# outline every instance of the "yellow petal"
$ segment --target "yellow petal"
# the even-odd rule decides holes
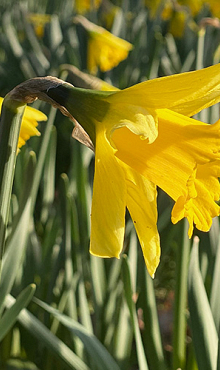
[[[161,0],[145,0],[145,5],[148,7],[150,15],[150,18],[155,18],[159,9],[160,6],[161,8]]]
[[[93,188],[93,194],[91,218],[91,233],[90,252],[94,255],[102,257],[119,257],[123,247],[125,222],[126,194],[126,188],[123,168],[119,167],[117,159],[114,157],[114,153],[112,148],[107,140],[103,131],[97,131],[95,159],[95,174]]]
[[[102,124],[104,124],[106,128],[106,134],[113,147],[115,142],[111,140],[113,134],[115,130],[125,126],[136,135],[139,135],[141,140],[146,140],[150,143],[156,139],[158,133],[157,128],[157,118],[156,113],[152,114],[144,107],[140,105],[126,104],[119,99],[117,103],[108,106],[110,107],[104,119]],[[111,100],[111,95],[105,100],[109,101],[109,97]]]
[[[187,20],[188,14],[186,10],[181,10],[177,12],[174,11],[170,20],[169,27],[169,33],[170,33],[175,37],[179,38],[183,37],[186,24]]]
[[[30,137],[35,136],[40,136],[40,133],[36,127],[38,125],[37,121],[33,119],[31,120],[27,119],[25,115],[23,117],[19,135],[18,148],[21,148]]]
[[[90,22],[90,29],[88,29],[89,34],[88,47],[88,68],[91,73],[96,73],[97,67],[99,67],[101,71],[105,72],[115,67],[123,60],[127,58],[129,52],[132,48],[132,46],[129,42],[114,35],[109,32],[103,28],[95,25]]]
[[[22,136],[26,135],[30,137],[31,136],[35,136],[35,135],[39,136],[40,134],[36,127],[37,127],[38,123],[37,121],[33,119],[31,120],[26,118],[26,116],[24,116],[22,122],[21,128],[20,131],[20,135]]]
[[[204,172],[206,177],[195,184],[195,180],[201,172],[200,168],[210,168],[205,166],[220,160],[220,120],[213,125],[209,125],[168,110],[158,110],[158,137],[152,144],[148,144],[126,128],[116,130],[113,135],[113,140],[118,151],[116,156],[164,190],[168,195],[178,202],[173,217],[174,221],[183,217],[177,216],[176,210],[183,208],[185,203],[192,199],[196,198],[205,201],[200,206],[206,208],[211,217],[219,213],[213,201],[217,200],[219,195],[218,189],[207,186],[212,200],[207,208],[207,197],[200,194],[202,181],[213,184],[212,176],[213,172]],[[199,217],[195,215],[192,220],[197,224],[197,227],[203,230],[207,229],[205,223],[199,222]],[[195,209],[187,217],[192,225],[191,215],[195,210]],[[218,175],[215,171],[216,182]],[[193,173],[197,167],[197,174]]]
[[[194,168],[196,163],[203,163],[220,158],[220,154],[219,150],[220,146],[220,121],[213,125],[209,125],[204,123],[168,110],[158,110],[159,128],[157,139],[150,145],[132,133],[126,128],[120,129],[115,131],[112,138],[117,149],[118,149],[117,156],[123,161],[128,164],[153,182],[157,184],[163,189],[176,201],[180,195],[183,195],[186,184]],[[175,178],[175,186],[172,185]]]
[[[20,132],[19,137],[18,144],[18,148],[21,148],[25,143],[31,136],[40,136],[40,133],[37,129],[38,122],[36,121],[45,121],[47,120],[47,116],[43,113],[34,108],[27,106],[25,109],[21,124]],[[0,110],[2,105],[3,99],[4,98],[0,97]]]
[[[189,8],[191,10],[191,14],[193,17],[197,15],[201,10],[204,6],[204,0],[181,0],[177,1],[182,5]],[[208,2],[209,4],[210,0]]]
[[[189,224],[189,237],[192,237],[193,227],[194,223],[198,229],[202,231],[208,231],[210,228],[212,223],[212,219],[220,214],[220,207],[214,202],[220,199],[220,186],[219,182],[218,177],[220,177],[220,161],[212,161],[208,163],[203,165],[199,165],[194,171],[191,177],[193,182],[194,192],[193,196],[191,196],[190,191],[190,187],[192,187],[192,184],[188,187],[185,195],[180,197],[177,201],[172,211],[172,222],[175,223],[184,217],[188,218]]]
[[[124,165],[126,177],[127,193],[127,207],[132,218],[142,249],[145,261],[149,274],[153,277],[160,260],[160,244],[159,235],[157,229],[157,206],[156,199],[157,197],[156,186],[128,166]]]
[[[93,0],[91,3],[91,0],[75,0],[75,7],[77,12],[81,14],[85,13],[94,9],[97,9],[99,7],[101,0]]]
[[[42,112],[32,107],[28,106],[25,108],[24,117],[30,120],[32,120],[32,119],[36,121],[47,121],[47,116]]]
[[[147,107],[148,110],[155,109],[168,108],[179,113],[189,116],[191,116],[204,109],[220,101],[220,64],[219,64],[196,71],[188,72],[151,80],[138,84],[117,93],[113,94],[109,100],[113,103],[117,102],[119,99],[123,99],[124,103],[132,103],[134,105],[138,104]]]

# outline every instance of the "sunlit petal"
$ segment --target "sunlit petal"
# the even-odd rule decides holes
[[[118,103],[111,107],[110,108],[105,117],[105,123],[107,136],[114,147],[114,141],[112,141],[112,136],[115,130],[125,126],[135,134],[139,135],[142,140],[146,140],[150,143],[156,139],[158,132],[157,128],[158,124],[156,112],[155,111],[153,116],[147,109],[141,106],[136,106],[132,104],[123,104]]]
[[[132,48],[131,44],[125,40],[118,37],[112,34],[103,28],[93,25],[93,30],[89,31],[88,50],[88,68],[91,73],[96,73],[97,67],[99,67],[101,71],[105,72],[115,67],[123,60],[127,58],[129,52]]]
[[[40,136],[40,133],[37,128],[38,124],[38,121],[45,121],[47,120],[47,116],[43,113],[34,108],[27,106],[25,109],[21,124],[20,132],[18,142],[18,149],[20,149],[26,142],[30,137],[35,136]],[[0,110],[2,105],[3,99],[4,98],[0,97]]]
[[[25,109],[24,117],[27,119],[31,120],[40,121],[45,121],[47,120],[47,116],[42,112],[30,106],[27,106]]]
[[[212,223],[212,219],[220,214],[220,208],[216,202],[220,197],[220,186],[218,178],[220,175],[220,161],[216,160],[203,165],[199,165],[193,172],[188,182],[185,195],[178,198],[178,199],[172,211],[172,222],[175,223],[186,216],[189,222],[189,237],[192,237],[193,227],[194,223],[200,231],[208,231],[210,228]]]
[[[123,247],[125,220],[126,198],[126,186],[123,168],[118,165],[118,162],[114,155],[112,148],[105,137],[105,133],[102,131],[97,134],[96,142],[95,169],[95,173],[93,189],[93,194],[91,220],[91,235],[90,250],[93,255],[104,257],[115,257],[119,258],[119,256]]]
[[[125,165],[125,171],[127,190],[127,206],[133,221],[142,249],[145,261],[149,274],[153,277],[160,260],[160,246],[159,235],[157,229],[157,205],[156,201],[157,195],[156,186],[141,175],[129,167]]]
[[[134,105],[138,104],[142,106],[145,105],[149,109],[155,109],[168,108],[172,110],[188,116],[192,116],[203,109],[208,107],[220,101],[220,64],[219,64],[196,71],[188,72],[150,80],[136,85],[112,95],[109,99],[112,103],[118,102],[119,98],[124,103],[132,102]]]
[[[184,216],[187,217],[183,210],[180,212],[181,206],[186,208],[193,202],[195,212],[195,203],[199,208],[198,199],[206,198],[200,194],[204,193],[204,185],[217,180],[216,165],[220,158],[220,121],[213,125],[206,124],[167,110],[158,110],[159,127],[158,136],[154,143],[148,144],[126,128],[116,130],[113,136],[114,143],[118,150],[116,156],[132,167],[148,179],[160,187],[176,201],[178,202],[172,218],[175,222]],[[213,201],[219,199],[219,191],[216,184],[213,190],[209,191],[209,187],[206,186],[212,200],[207,207],[207,196],[204,206],[207,210],[212,209],[210,216],[218,214],[218,209]],[[204,224],[196,214],[192,220],[190,212],[188,218],[191,225],[193,221],[201,231],[208,228],[205,225],[207,218],[204,217]],[[204,177],[201,176],[201,168],[206,169],[204,173]],[[196,202],[190,201],[188,200],[196,198]],[[200,182],[194,182],[196,178]],[[215,164],[214,168],[211,164]]]

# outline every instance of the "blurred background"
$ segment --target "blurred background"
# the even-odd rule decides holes
[[[32,370],[58,370],[62,369],[95,370],[157,370],[174,369],[198,370],[220,369],[217,361],[220,302],[218,289],[220,281],[218,264],[219,252],[219,219],[214,219],[210,232],[206,234],[194,230],[196,237],[190,242],[187,237],[187,224],[183,221],[174,226],[170,219],[173,201],[158,188],[158,227],[161,239],[161,261],[154,279],[149,277],[129,214],[126,215],[126,231],[123,256],[120,260],[97,258],[89,255],[90,213],[94,167],[94,156],[92,151],[71,138],[73,123],[53,108],[37,100],[33,106],[46,114],[48,118],[47,122],[40,122],[38,127],[42,137],[32,137],[21,150],[17,158],[0,288],[0,312],[2,316],[0,323],[0,369],[5,370],[25,369]],[[0,0],[0,96],[4,96],[18,84],[30,78],[50,75],[64,79],[78,87],[98,89],[125,88],[149,79],[202,68],[220,62],[220,6],[218,1],[188,0],[171,1],[149,0],[95,0],[91,1],[55,0]],[[33,298],[22,305],[18,311],[8,310],[11,305],[20,298],[30,284],[37,286]],[[219,119],[219,106],[214,106],[196,115],[198,119],[211,124]],[[111,35],[127,41],[123,43]],[[191,254],[191,243],[195,252]]]

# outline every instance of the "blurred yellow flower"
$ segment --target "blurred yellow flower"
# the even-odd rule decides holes
[[[88,54],[87,59],[88,70],[93,74],[97,73],[98,66],[101,71],[105,72],[115,67],[123,60],[127,58],[129,52],[132,48],[132,46],[129,42],[118,37],[112,34],[105,29],[94,24],[90,22],[85,18],[81,16],[75,18],[77,23],[80,23],[87,31],[89,36],[88,43]]]
[[[189,8],[192,16],[194,17],[195,16],[201,11],[204,5],[205,0],[178,0],[178,2],[179,4]]]
[[[105,72],[115,67],[123,60],[127,58],[129,52],[132,48],[132,45],[128,42],[122,39],[115,36],[106,30],[101,27],[97,26],[96,30],[89,32],[88,51],[88,70],[92,73],[96,73],[98,66],[101,71]]]
[[[162,0],[145,0],[144,2],[147,7],[148,8],[150,12],[150,16],[151,18],[155,18],[160,7],[163,7],[164,5]]]
[[[83,14],[89,11],[94,10],[98,8],[101,2],[101,0],[76,0],[74,1],[76,13]]]
[[[220,2],[217,0],[209,0],[207,3],[208,7],[209,6],[213,16],[220,18]]]
[[[195,22],[194,18],[203,8],[205,3],[204,0],[179,0],[175,1],[169,0],[164,1],[160,0],[155,1],[149,0],[145,0],[145,4],[148,6],[150,13],[151,17],[155,17],[158,13],[164,21],[169,21],[168,28],[168,32],[174,36],[179,38],[183,36],[186,25],[187,25],[194,31],[198,32],[198,27]]]
[[[59,102],[59,96],[62,96],[62,103],[83,127],[89,135],[95,145],[95,170],[91,218],[91,235],[90,250],[92,254],[103,257],[119,257],[123,248],[125,221],[125,209],[128,208],[139,238],[148,271],[153,276],[159,262],[160,255],[159,238],[157,228],[156,186],[162,188],[175,202],[171,219],[175,223],[185,216],[189,222],[189,237],[191,237],[194,225],[202,231],[208,231],[212,223],[212,218],[220,214],[220,207],[216,202],[220,197],[220,185],[218,179],[220,175],[220,120],[212,126],[189,117],[220,101],[220,64],[202,70],[150,80],[121,91],[98,92],[64,86],[49,92],[51,97]]]
[[[117,15],[121,14],[122,11],[120,7],[112,4],[111,2],[104,2],[103,1],[102,6],[101,18],[105,27],[106,28],[110,30],[112,27],[115,19]]]
[[[217,8],[218,4],[217,6],[218,1],[216,0],[212,0],[208,2],[204,0],[175,0],[177,1],[169,0],[164,1],[162,0],[155,0],[157,1],[149,0],[145,0],[145,5],[149,8],[151,17],[155,17],[156,16],[158,11],[160,11],[162,19],[167,20],[170,18],[173,12],[185,12],[185,13],[194,17],[201,11],[205,4],[215,3]]]
[[[44,34],[45,25],[51,21],[51,15],[46,14],[34,13],[29,13],[27,19],[28,17],[28,21],[33,24],[35,32],[38,38],[42,38]]]
[[[186,11],[182,10],[182,11],[173,12],[172,17],[171,15],[169,26],[169,33],[170,33],[175,37],[181,38],[183,36],[185,28],[188,15],[187,15]]]
[[[47,116],[43,113],[31,107],[27,106],[24,113],[22,120],[19,137],[18,144],[18,149],[20,149],[26,142],[31,136],[40,136],[40,133],[37,128],[38,122],[39,121],[45,121],[47,120]],[[3,99],[4,98],[0,97],[0,110],[2,105]]]

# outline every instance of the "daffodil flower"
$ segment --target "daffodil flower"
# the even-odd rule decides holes
[[[75,0],[75,5],[74,5],[76,12],[80,14],[84,14],[85,13],[96,9],[100,6],[101,0],[92,0],[94,1],[88,0]]]
[[[218,0],[210,0],[206,2],[205,2],[207,6],[209,6],[212,13],[214,17],[218,17],[219,19],[220,15],[220,5]]]
[[[203,9],[205,2],[204,0],[178,0],[178,3],[183,6],[189,8],[193,17],[195,16]]]
[[[81,16],[75,17],[75,22],[81,24],[85,28],[88,33],[88,53],[87,60],[88,68],[89,72],[95,74],[98,68],[98,66],[103,73],[115,67],[123,60],[127,58],[129,52],[133,47],[129,42],[114,35],[105,29],[90,22],[85,18]]]
[[[77,13],[82,14],[83,14],[89,11],[94,10],[98,8],[101,2],[101,0],[93,0],[95,1],[87,0],[75,0],[75,6],[74,4]]]
[[[152,277],[160,260],[160,250],[157,223],[156,186],[162,188],[175,202],[171,219],[175,223],[185,216],[189,222],[189,237],[191,237],[194,225],[202,231],[207,231],[211,228],[212,218],[220,214],[220,207],[216,202],[220,197],[220,187],[218,179],[220,175],[220,122],[210,125],[189,117],[220,101],[220,64],[202,70],[174,75],[147,81],[121,91],[98,92],[70,87],[64,84],[48,91],[50,97],[64,106],[84,128],[89,135],[95,147],[95,170],[91,219],[91,235],[90,250],[92,254],[103,257],[119,257],[122,251],[125,225],[125,209],[128,208],[139,238],[148,271]]]
[[[51,22],[51,15],[47,14],[33,13],[31,13],[27,15],[27,17],[28,21],[33,24],[37,37],[40,39],[44,36],[44,33],[45,25]]]
[[[39,121],[45,121],[47,120],[47,116],[43,113],[31,107],[27,106],[25,109],[24,115],[22,121],[20,131],[18,143],[18,150],[23,146],[30,137],[35,136],[40,136],[40,133],[37,128],[38,122]],[[1,98],[0,96],[0,108],[1,108],[3,100],[2,96]]]

